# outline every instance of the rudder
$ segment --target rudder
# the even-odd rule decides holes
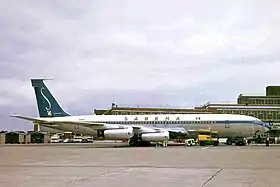
[[[70,116],[70,114],[69,114],[63,110],[59,104],[48,89],[44,82],[45,79],[31,79],[31,83],[34,88],[35,92],[36,99],[37,101],[37,105],[40,117],[59,117]]]

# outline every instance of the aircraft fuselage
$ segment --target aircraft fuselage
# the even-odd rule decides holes
[[[147,127],[165,129],[180,128],[186,131],[197,131],[200,129],[205,129],[209,130],[218,131],[218,137],[247,137],[251,136],[256,132],[262,133],[266,131],[266,128],[261,121],[256,118],[249,116],[238,115],[208,114],[173,114],[169,115],[103,115],[74,116],[64,117],[56,117],[51,119],[57,123],[53,126],[49,126],[49,127],[61,130],[90,135],[95,136],[97,135],[97,131],[87,126],[68,124],[66,123],[60,124],[59,121],[64,121],[67,117],[67,120],[72,121],[80,121],[98,123],[102,123],[118,125],[137,125]],[[51,118],[44,118],[49,119]]]

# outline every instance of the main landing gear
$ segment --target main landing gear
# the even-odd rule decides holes
[[[243,138],[228,138],[226,142],[226,145],[230,145],[235,144],[237,146],[245,146],[246,144],[246,140]]]
[[[162,141],[164,142],[156,142],[156,147],[160,147],[162,144],[163,147],[167,147],[168,143],[167,141]]]
[[[144,141],[140,139],[137,137],[131,137],[133,138],[129,139],[129,145],[132,146],[136,147],[149,146],[151,145],[151,143],[147,141]]]
[[[140,140],[142,139],[137,137],[131,137],[133,138],[129,139],[129,141],[128,141],[130,146],[137,147],[144,147],[151,146],[151,142],[147,141]],[[163,147],[167,147],[168,143],[168,141],[164,141],[162,142],[156,142],[156,147],[160,147],[162,145]]]
[[[163,141],[162,143],[163,147],[167,147],[168,143],[168,141]]]

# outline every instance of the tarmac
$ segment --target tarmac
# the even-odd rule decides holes
[[[268,147],[262,145],[253,145],[242,147],[233,146],[205,147],[194,146],[192,147],[180,146],[158,147],[127,147],[122,143],[99,143],[89,144],[58,144],[14,145],[0,145],[0,187],[54,187],[58,186],[77,187],[153,187],[157,185],[161,187],[247,187],[258,187],[262,186],[267,187],[275,187],[280,186],[280,145],[272,145]]]

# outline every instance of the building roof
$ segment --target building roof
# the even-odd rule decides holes
[[[150,113],[155,112],[155,113],[162,112],[168,112],[185,113],[216,113],[214,112],[218,110],[212,109],[206,109],[202,108],[198,109],[193,108],[189,109],[191,108],[152,108],[130,107],[113,107],[112,106],[111,111],[103,109],[94,109],[94,113],[97,114],[104,114],[105,112],[109,113],[114,112],[152,112]]]
[[[171,112],[176,111],[180,112],[197,111],[204,111],[208,109],[197,109],[199,110],[192,108],[150,108],[144,107],[146,108],[138,107],[113,107],[112,110],[117,111],[173,111]]]
[[[243,98],[241,97],[245,98],[249,98],[262,99],[280,99],[280,95],[271,95],[267,96],[263,95],[262,96],[252,95],[245,95],[241,94],[237,97],[239,98]]]
[[[236,104],[212,104],[208,103],[200,107],[195,107],[198,108],[208,108],[225,109],[280,109],[280,106],[274,105],[275,106],[269,105],[252,105]]]

